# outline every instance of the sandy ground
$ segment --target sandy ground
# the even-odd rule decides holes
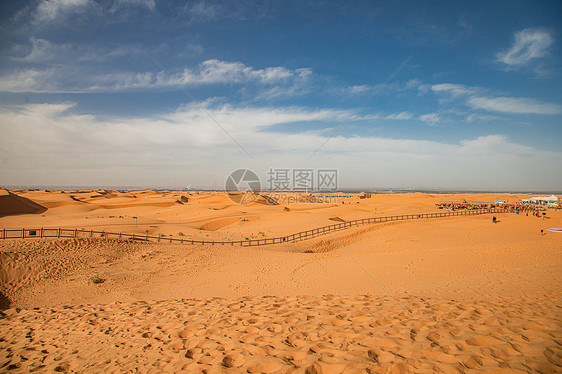
[[[562,212],[549,211],[547,220],[521,214],[501,214],[496,225],[488,215],[389,223],[356,228],[289,245],[246,248],[234,246],[200,246],[122,242],[102,239],[8,240],[0,242],[0,289],[5,307],[0,324],[0,371],[79,372],[160,372],[164,371],[280,373],[361,372],[562,372],[562,315],[561,310],[562,234],[542,231],[549,227],[562,227]],[[0,228],[42,227],[102,228],[125,232],[142,232],[152,225],[153,233],[200,236],[257,235],[273,236],[334,223],[334,216],[344,220],[384,215],[439,211],[433,204],[444,201],[489,201],[500,197],[515,202],[517,195],[375,195],[372,199],[344,198],[336,204],[297,204],[270,206],[259,203],[228,206],[225,195],[143,192],[127,198],[125,193],[68,193],[37,191],[17,194],[48,209],[36,213],[0,217]],[[210,224],[224,219],[231,222],[209,231]],[[188,202],[177,203],[185,195]],[[138,228],[131,217],[138,217]]]
[[[9,311],[1,326],[4,338],[0,344],[4,351],[2,360],[9,362],[2,370],[33,371],[49,371],[122,372],[134,368],[141,372],[183,372],[287,373],[389,372],[394,373],[421,372],[464,372],[475,370],[490,372],[560,372],[560,314],[556,315],[556,301],[551,298],[518,298],[500,297],[493,301],[453,300],[429,299],[410,296],[395,300],[384,297],[360,296],[350,297],[340,296],[302,297],[255,297],[176,300],[165,302],[114,303],[103,305],[35,310]]]
[[[198,239],[233,240],[279,236],[354,219],[401,214],[441,212],[434,204],[441,202],[461,201],[478,202],[493,202],[496,198],[514,202],[528,195],[492,195],[488,194],[436,195],[418,193],[402,194],[377,194],[368,199],[360,199],[358,194],[337,194],[329,194],[324,203],[290,203],[296,200],[306,198],[305,194],[290,193],[275,206],[270,205],[262,198],[248,204],[236,204],[225,193],[215,192],[136,191],[132,192],[106,191],[17,191],[18,197],[25,198],[49,210],[35,214],[13,215],[13,210],[5,217],[2,211],[4,205],[0,191],[0,228],[40,228],[79,228],[119,232],[182,237]]]

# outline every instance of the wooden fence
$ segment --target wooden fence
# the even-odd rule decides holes
[[[321,227],[292,234],[287,236],[272,238],[254,239],[235,241],[197,240],[184,238],[168,237],[137,234],[131,234],[79,229],[49,228],[42,228],[2,229],[0,239],[58,238],[76,238],[99,237],[123,240],[133,240],[137,241],[207,245],[225,245],[258,246],[269,245],[294,242],[313,238],[333,232],[364,225],[407,220],[441,218],[445,217],[478,215],[510,212],[506,209],[494,208],[495,209],[470,210],[436,213],[431,213],[400,215],[359,219]]]

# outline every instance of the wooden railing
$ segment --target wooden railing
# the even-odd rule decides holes
[[[225,245],[258,246],[288,243],[310,239],[333,232],[359,226],[380,223],[409,220],[440,218],[458,216],[465,216],[498,213],[508,213],[508,209],[495,208],[493,209],[454,211],[450,212],[413,214],[366,218],[349,221],[304,231],[281,237],[233,241],[199,240],[183,238],[121,233],[102,231],[79,229],[49,228],[42,228],[2,229],[0,239],[58,238],[74,238],[99,237],[123,240],[132,240],[136,241],[208,245]]]

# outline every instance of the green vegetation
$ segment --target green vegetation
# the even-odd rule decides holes
[[[102,278],[97,274],[90,278],[90,279],[92,283],[96,284],[100,284],[105,282],[105,279]]]
[[[245,238],[245,240],[255,239],[259,239],[261,237],[265,237],[265,233],[264,232],[260,232],[257,234],[253,234],[255,233],[250,234],[250,236]]]

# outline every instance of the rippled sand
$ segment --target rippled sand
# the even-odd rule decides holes
[[[351,297],[339,296],[257,297],[196,299],[159,302],[113,303],[108,305],[27,310],[8,310],[0,321],[2,369],[26,372],[37,370],[50,372],[54,371],[123,372],[130,370],[142,372],[247,372],[251,373],[428,372],[463,372],[471,368],[488,372],[560,372],[562,368],[562,318],[559,295],[547,295],[541,298],[526,299],[500,298],[494,301],[460,300],[444,300],[411,296],[400,298],[361,296]]]

